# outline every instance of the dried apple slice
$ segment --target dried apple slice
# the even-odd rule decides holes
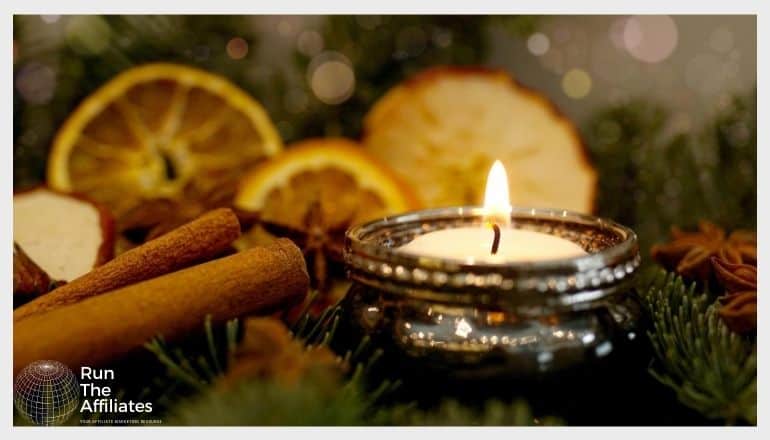
[[[113,221],[107,210],[85,199],[56,192],[43,188],[37,188],[15,194],[13,199],[14,239],[27,255],[54,280],[71,281],[112,258],[114,247]]]
[[[377,101],[364,120],[364,146],[367,151],[387,164],[416,190],[423,204],[430,207],[473,204],[482,203],[485,178],[491,164],[497,159],[502,161],[508,173],[511,198],[514,204],[539,207],[557,207],[582,212],[592,212],[596,186],[596,173],[589,160],[576,129],[570,121],[558,113],[546,98],[520,86],[505,72],[472,68],[456,68],[442,67],[426,71],[392,89]]]

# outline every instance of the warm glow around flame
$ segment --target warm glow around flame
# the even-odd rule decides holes
[[[490,223],[496,223],[500,226],[510,226],[510,215],[512,211],[512,207],[510,203],[508,181],[505,169],[500,161],[496,160],[492,166],[488,175],[485,191],[484,206],[487,218]]]

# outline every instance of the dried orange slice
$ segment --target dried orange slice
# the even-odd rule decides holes
[[[415,208],[417,203],[413,192],[400,181],[388,168],[366,154],[356,142],[340,138],[305,140],[289,147],[280,154],[261,164],[242,178],[234,203],[236,207],[249,211],[259,211],[261,219],[299,229],[305,228],[308,216],[315,210],[324,228],[338,228],[395,213]]]
[[[262,106],[243,91],[222,77],[188,66],[169,64],[150,64],[129,69],[117,76],[84,100],[65,122],[55,138],[48,162],[47,177],[49,185],[58,190],[82,193],[108,206],[119,216],[143,200],[164,197],[174,197],[191,188],[200,194],[225,178],[229,178],[282,149],[280,137]]]
[[[430,207],[472,204],[481,204],[488,170],[496,159],[501,160],[507,170],[511,199],[514,204],[538,207],[557,207],[583,212],[592,212],[597,177],[575,128],[569,120],[559,114],[546,98],[515,83],[507,73],[476,68],[445,68],[428,70],[392,89],[376,102],[364,119],[364,146],[367,151],[390,166],[417,190],[422,203]]]

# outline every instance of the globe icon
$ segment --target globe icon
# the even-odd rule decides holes
[[[40,360],[27,365],[16,377],[14,384],[14,405],[21,415],[26,419],[36,425],[58,425],[64,423],[79,406],[79,395],[78,384],[75,376],[69,368],[61,362],[49,360]]]

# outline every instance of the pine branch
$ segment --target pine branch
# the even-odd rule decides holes
[[[584,128],[586,140],[599,174],[598,213],[632,227],[638,234],[641,248],[648,249],[651,244],[666,239],[670,225],[694,226],[699,219],[708,219],[729,229],[744,227],[752,228],[756,223],[756,144],[756,94],[736,94],[728,105],[698,132],[669,135],[667,128],[670,113],[665,107],[643,100],[636,100],[601,110]]]
[[[526,402],[518,400],[508,404],[495,400],[487,401],[483,408],[479,410],[468,407],[454,400],[446,400],[437,409],[429,411],[420,410],[411,405],[402,405],[382,411],[378,416],[385,424],[398,425],[429,426],[531,426],[542,425],[547,426],[564,425],[563,420],[553,417],[545,417],[541,419],[534,417],[529,406]]]
[[[392,392],[399,386],[398,382],[383,381],[369,393],[364,380],[381,354],[380,350],[372,350],[367,341],[362,341],[355,353],[348,351],[341,359],[350,364],[352,373],[342,383],[320,372],[311,373],[298,384],[290,387],[270,380],[256,379],[243,381],[230,389],[217,389],[209,385],[224,371],[211,369],[208,359],[198,353],[185,352],[179,347],[168,346],[161,338],[157,338],[146,345],[168,369],[169,379],[194,390],[192,398],[180,399],[170,407],[169,424],[220,425],[339,425],[364,424],[369,419],[363,415],[370,411],[382,397]],[[302,314],[293,328],[294,338],[304,343],[309,350],[329,344],[335,334],[339,320],[340,306],[333,306],[326,309],[316,321],[306,312]],[[197,344],[201,351],[206,350],[211,359],[227,358],[237,344],[233,338],[237,333],[238,320],[232,320],[226,328],[226,354],[216,339],[209,321],[204,324],[206,344]],[[197,356],[203,368],[192,368],[189,361]]]
[[[365,413],[367,406],[357,388],[340,388],[336,383],[328,381],[328,377],[321,375],[317,377],[309,377],[292,387],[269,381],[253,380],[240,383],[234,388],[225,392],[209,389],[196,398],[185,402],[175,408],[167,422],[172,425],[265,426],[285,425],[296,426],[321,425],[361,425],[365,423]]]
[[[168,345],[159,337],[146,346],[168,370],[167,381],[183,388],[174,397],[173,393],[166,394],[167,403],[163,407],[170,409],[164,422],[174,425],[373,425],[515,425],[560,424],[560,420],[548,417],[541,420],[534,418],[528,405],[521,400],[508,404],[492,400],[481,408],[470,407],[453,400],[442,402],[436,409],[418,410],[413,403],[381,407],[380,402],[400,387],[400,381],[386,380],[370,385],[371,370],[383,354],[382,350],[372,346],[369,338],[365,336],[341,357],[341,361],[350,365],[350,374],[341,381],[320,371],[312,371],[293,387],[262,379],[246,380],[228,389],[218,389],[210,385],[222,371],[217,369],[214,360],[227,358],[237,344],[233,335],[237,335],[238,321],[234,320],[227,324],[224,344],[216,335],[209,322],[205,323],[205,343],[195,344],[199,352]],[[305,343],[308,349],[328,345],[334,338],[340,317],[340,306],[331,306],[315,321],[305,312],[291,329],[295,338]],[[192,367],[192,359],[199,359],[198,369]]]
[[[219,376],[223,374],[226,368],[226,362],[237,346],[238,323],[237,319],[229,321],[225,324],[225,340],[218,342],[210,318],[208,316],[204,323],[204,330],[205,344],[199,344],[194,350],[186,351],[179,345],[168,345],[161,335],[148,342],[144,347],[154,354],[160,363],[164,365],[170,378],[196,390],[202,390]],[[192,366],[194,359],[196,366]]]
[[[694,284],[686,286],[680,277],[659,270],[646,284],[641,295],[649,311],[654,326],[648,334],[657,357],[649,371],[660,382],[673,389],[682,403],[700,412],[706,417],[725,420],[730,425],[741,421],[753,424],[757,421],[756,409],[757,399],[756,366],[757,358],[756,341],[752,338],[744,338],[730,331],[719,318],[707,294],[697,291]]]

